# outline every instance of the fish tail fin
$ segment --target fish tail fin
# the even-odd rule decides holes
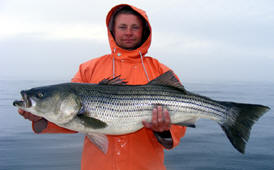
[[[270,109],[269,107],[261,105],[250,104],[246,104],[227,102],[221,102],[221,105],[222,104],[229,107],[230,109],[227,120],[224,122],[219,122],[219,123],[229,139],[232,144],[239,152],[244,153],[245,151],[245,146],[249,138],[250,132],[253,125],[260,117]]]

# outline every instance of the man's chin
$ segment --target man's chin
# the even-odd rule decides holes
[[[131,50],[136,49],[136,45],[134,44],[124,44],[120,46],[122,48],[127,50]]]

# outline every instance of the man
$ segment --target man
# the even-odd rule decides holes
[[[80,65],[79,70],[72,80],[72,82],[89,83],[97,83],[104,78],[120,75],[124,79],[130,84],[134,85],[139,84],[145,84],[170,69],[160,63],[155,59],[151,57],[144,57],[151,43],[151,27],[144,11],[133,6],[125,4],[114,6],[107,15],[106,23],[108,28],[108,36],[111,49],[111,53],[98,58],[93,59]],[[81,170],[95,170],[99,169],[110,170],[140,170],[145,169],[154,170],[160,170],[165,169],[164,162],[164,155],[163,148],[170,149],[179,144],[180,139],[185,133],[186,128],[181,126],[171,125],[168,110],[160,106],[156,106],[152,111],[152,122],[143,122],[144,128],[134,133],[114,136],[108,135],[109,145],[109,151],[105,154],[101,151],[86,137],[84,143],[81,166]],[[19,109],[19,113],[33,122],[33,130],[37,133],[74,133],[73,131],[62,128],[52,123]]]

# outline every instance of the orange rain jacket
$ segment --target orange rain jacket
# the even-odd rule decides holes
[[[86,137],[85,137],[82,155],[81,169],[84,170],[162,170],[166,169],[164,165],[164,155],[163,146],[159,143],[151,130],[144,128],[134,133],[118,136],[108,136],[109,144],[109,149],[106,155],[101,151]],[[145,71],[145,69],[150,80],[155,78],[170,69],[155,59],[147,56],[143,57],[144,67],[142,64],[141,55],[144,56],[151,44],[151,27],[144,11],[133,6],[129,6],[143,16],[148,24],[150,30],[150,34],[145,42],[138,48],[130,51],[119,48],[116,44],[108,26],[108,32],[109,42],[112,52],[112,53],[88,61],[80,65],[79,70],[71,82],[90,83],[97,83],[104,78],[108,78],[114,75],[121,75],[121,78],[126,80],[129,84],[134,85],[139,84],[139,85],[148,83]],[[179,144],[180,139],[185,133],[186,128],[181,126],[172,125],[170,130],[173,141],[173,147]],[[48,121],[48,127],[41,132],[44,133],[74,133],[72,131],[62,128]],[[122,4],[112,8],[108,14],[106,20],[107,27],[109,23],[114,11],[126,4]]]

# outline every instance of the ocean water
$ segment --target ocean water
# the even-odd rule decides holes
[[[254,83],[240,82],[231,82],[229,83],[185,83],[185,87],[190,91],[219,100],[249,103],[256,103],[266,105],[273,109],[268,112],[253,126],[245,155],[241,154],[234,149],[217,123],[209,120],[199,120],[196,125],[196,128],[188,128],[186,135],[181,140],[180,145],[174,149],[165,152],[165,163],[168,170],[218,170],[230,169],[241,170],[263,169],[262,170],[274,169],[274,84],[261,82]],[[0,170],[76,170],[80,169],[81,155],[84,135],[80,134],[49,134],[37,135],[32,132],[30,122],[24,119],[17,113],[17,109],[11,105],[13,100],[21,98],[19,94],[20,90],[42,85],[57,83],[52,81],[24,81],[0,80]]]

